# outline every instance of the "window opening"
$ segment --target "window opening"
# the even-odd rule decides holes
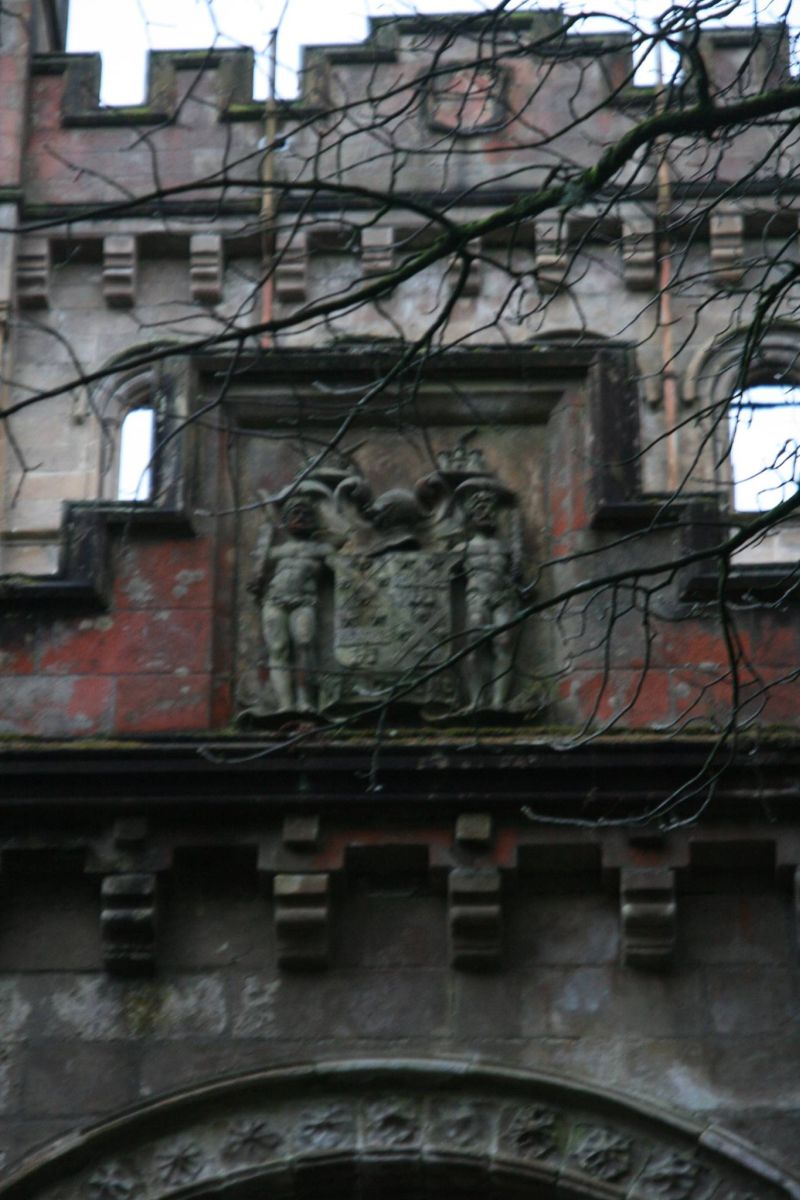
[[[796,491],[800,477],[800,390],[792,385],[769,385],[755,385],[745,390],[731,403],[729,411],[730,465],[733,487],[733,506],[736,511],[766,511],[792,496]]]
[[[117,500],[124,501],[147,502],[153,498],[153,458],[155,446],[155,410],[151,407],[141,407],[129,411],[123,421],[120,434],[118,480],[117,485]]]

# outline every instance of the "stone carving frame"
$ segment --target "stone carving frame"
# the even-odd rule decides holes
[[[520,584],[530,583],[542,558],[547,556],[549,473],[555,460],[556,424],[586,401],[601,347],[594,344],[566,357],[560,348],[475,348],[432,359],[422,381],[401,382],[354,413],[354,400],[385,364],[379,349],[320,352],[280,351],[270,358],[269,372],[258,366],[229,385],[222,402],[237,436],[236,476],[243,509],[237,524],[236,709],[246,720],[279,717],[288,707],[272,696],[271,657],[254,599],[246,590],[259,566],[259,548],[268,503],[278,515],[274,542],[279,551],[291,542],[279,528],[281,499],[320,486],[317,477],[334,470],[331,459],[314,468],[315,455],[332,442],[375,501],[366,519],[376,521],[383,500],[409,493],[436,474],[439,457],[466,442],[483,458],[498,495],[513,498],[500,512],[499,542],[519,547]],[[358,690],[363,702],[337,697],[338,680],[348,677],[337,622],[349,551],[346,545],[325,557],[314,601],[317,646],[311,660],[316,669],[315,695],[325,700],[309,707],[331,719],[375,711],[385,702],[421,709],[423,719],[479,709],[510,711],[513,720],[539,715],[548,701],[540,669],[547,655],[546,632],[529,623],[511,629],[507,651],[499,638],[485,644],[498,655],[498,663],[484,663],[485,687],[471,690],[466,677],[472,662],[466,653],[449,673],[436,674],[434,657],[464,650],[464,627],[501,624],[513,614],[510,606],[484,604],[478,613],[477,587],[473,613],[454,616],[451,633],[431,638],[437,647],[416,655],[410,673],[393,668],[397,689],[366,683]],[[443,554],[466,560],[462,536],[442,545]],[[425,533],[421,549],[431,564],[436,538]],[[416,689],[416,671],[424,681],[429,662],[430,696]],[[450,509],[453,523],[467,497],[458,493]],[[317,538],[323,550],[330,522],[321,521]],[[460,567],[443,563],[442,573],[458,580]],[[374,539],[363,549],[362,560],[376,553]],[[374,573],[389,567],[376,555]],[[495,676],[504,682],[494,693],[489,683]],[[407,553],[403,565],[412,571],[412,554]],[[375,579],[375,592],[387,581]],[[618,347],[611,356],[626,357]]]
[[[567,1200],[589,1197],[617,1200],[777,1200],[800,1195],[800,1184],[747,1144],[712,1125],[691,1123],[652,1106],[559,1077],[454,1060],[368,1059],[289,1066],[202,1087],[153,1103],[89,1130],[64,1138],[27,1159],[0,1187],[0,1200],[160,1200],[173,1195],[248,1197],[267,1188],[283,1197],[367,1193],[391,1184],[392,1194],[430,1193],[447,1184],[459,1195],[516,1196],[521,1190]]]

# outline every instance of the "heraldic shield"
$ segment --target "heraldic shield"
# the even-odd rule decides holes
[[[406,700],[417,704],[436,702],[452,705],[456,683],[445,665],[455,649],[453,637],[453,581],[460,557],[456,552],[411,550],[385,555],[337,554],[334,563],[334,656],[340,677],[339,695],[344,702]]]

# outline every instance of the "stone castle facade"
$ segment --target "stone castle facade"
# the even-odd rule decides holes
[[[587,181],[610,146],[658,109],[652,92],[633,84],[629,38],[561,33],[556,9],[489,22],[375,20],[364,44],[309,49],[301,97],[274,107],[252,100],[248,50],[152,53],[144,105],[102,107],[97,56],[63,53],[64,5],[18,0],[0,10],[0,326],[5,424],[0,546],[1,859],[6,902],[0,929],[0,1133],[8,1197],[127,1197],[388,1190],[698,1200],[798,1196],[797,739],[796,527],[734,553],[722,584],[714,544],[732,521],[729,405],[738,388],[799,383],[792,290],[772,316],[746,378],[740,372],[765,279],[797,253],[792,141],[773,150],[763,125],[672,143],[667,216],[657,154],[634,156],[606,191],[590,194]],[[700,39],[715,95],[727,105],[791,83],[784,29],[710,29]],[[121,485],[130,415],[152,423],[134,498]],[[562,205],[524,208],[569,168],[574,187]]]

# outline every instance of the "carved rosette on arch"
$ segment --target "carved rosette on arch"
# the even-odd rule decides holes
[[[434,471],[406,486],[393,486],[377,494],[350,456],[326,452],[310,462],[277,494],[262,493],[265,521],[254,555],[255,571],[248,587],[258,603],[266,671],[258,694],[245,699],[247,718],[311,714],[336,717],[381,711],[386,706],[431,718],[462,711],[504,713],[525,708],[515,677],[516,619],[521,607],[521,526],[515,496],[489,468],[480,449],[468,447],[464,437],[456,447],[438,452]]]
[[[373,1184],[389,1195],[452,1190],[456,1181],[471,1193],[491,1180],[490,1196],[510,1199],[524,1193],[606,1200],[785,1200],[797,1194],[796,1184],[742,1141],[647,1106],[632,1103],[609,1089],[597,1090],[566,1080],[456,1062],[368,1060],[364,1062],[295,1066],[223,1083],[161,1101],[37,1153],[0,1187],[0,1198],[25,1196],[32,1200],[159,1200],[193,1193],[267,1194],[298,1198],[312,1193],[321,1197],[364,1193]]]

